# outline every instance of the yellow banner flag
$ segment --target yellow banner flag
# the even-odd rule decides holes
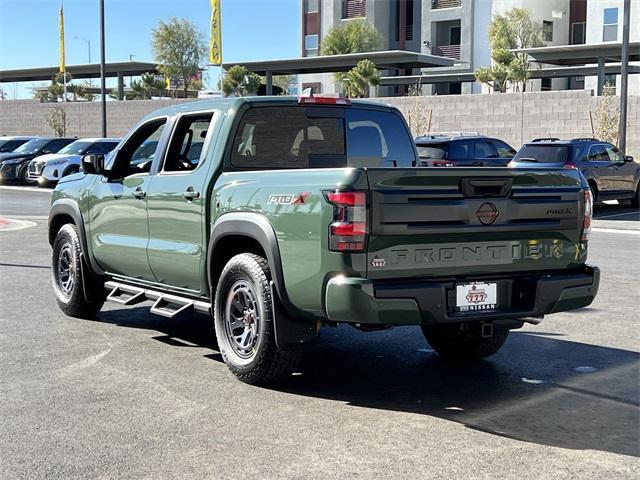
[[[65,54],[64,30],[64,18],[63,5],[61,4],[59,15],[60,29],[60,72],[66,75]]]
[[[222,65],[222,52],[221,17],[220,8],[221,0],[211,0],[211,9],[210,30],[211,28],[210,37],[210,49],[209,58],[212,65]]]

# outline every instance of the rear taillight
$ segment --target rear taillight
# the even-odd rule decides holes
[[[365,250],[367,237],[367,194],[363,191],[346,191],[337,190],[324,192],[325,198],[333,207],[333,220],[329,227],[329,247],[331,251],[348,252],[360,252]]]
[[[584,209],[583,226],[581,240],[583,242],[588,242],[590,233],[593,213],[593,199],[592,194],[590,189],[583,190],[584,198]]]
[[[568,162],[564,164],[564,168],[567,169],[578,169],[577,165],[571,162]]]

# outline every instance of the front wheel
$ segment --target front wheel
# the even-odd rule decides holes
[[[52,280],[57,303],[62,311],[69,316],[81,318],[91,318],[101,309],[105,299],[104,288],[92,279],[83,277],[80,240],[75,226],[71,224],[65,224],[58,232],[54,241],[52,259]],[[85,288],[90,290],[85,293]],[[86,297],[93,300],[88,301]]]
[[[423,326],[422,331],[427,341],[436,352],[444,359],[456,362],[468,362],[482,359],[495,353],[504,345],[510,330],[493,329],[491,336],[482,336],[480,325],[458,324],[446,325]]]
[[[270,287],[270,273],[267,261],[263,257],[253,254],[240,254],[231,258],[222,271],[217,287],[214,306],[214,323],[219,350],[230,371],[241,381],[251,384],[267,384],[275,382],[291,375],[301,360],[301,351],[282,351],[277,348],[275,340],[273,309]]]

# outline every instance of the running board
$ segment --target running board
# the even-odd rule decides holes
[[[196,311],[203,313],[210,314],[211,304],[209,303],[155,290],[138,287],[113,281],[109,281],[105,283],[105,289],[110,292],[107,297],[107,301],[112,301],[124,305],[131,306],[149,300],[154,302],[149,312],[169,318],[172,318],[179,314],[192,308]]]

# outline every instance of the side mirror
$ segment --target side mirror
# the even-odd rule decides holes
[[[104,155],[100,154],[87,154],[82,157],[82,169],[85,173],[90,174],[98,174],[102,175],[104,171]]]
[[[632,162],[634,161],[634,157],[632,156],[625,156],[624,159],[625,162]]]

